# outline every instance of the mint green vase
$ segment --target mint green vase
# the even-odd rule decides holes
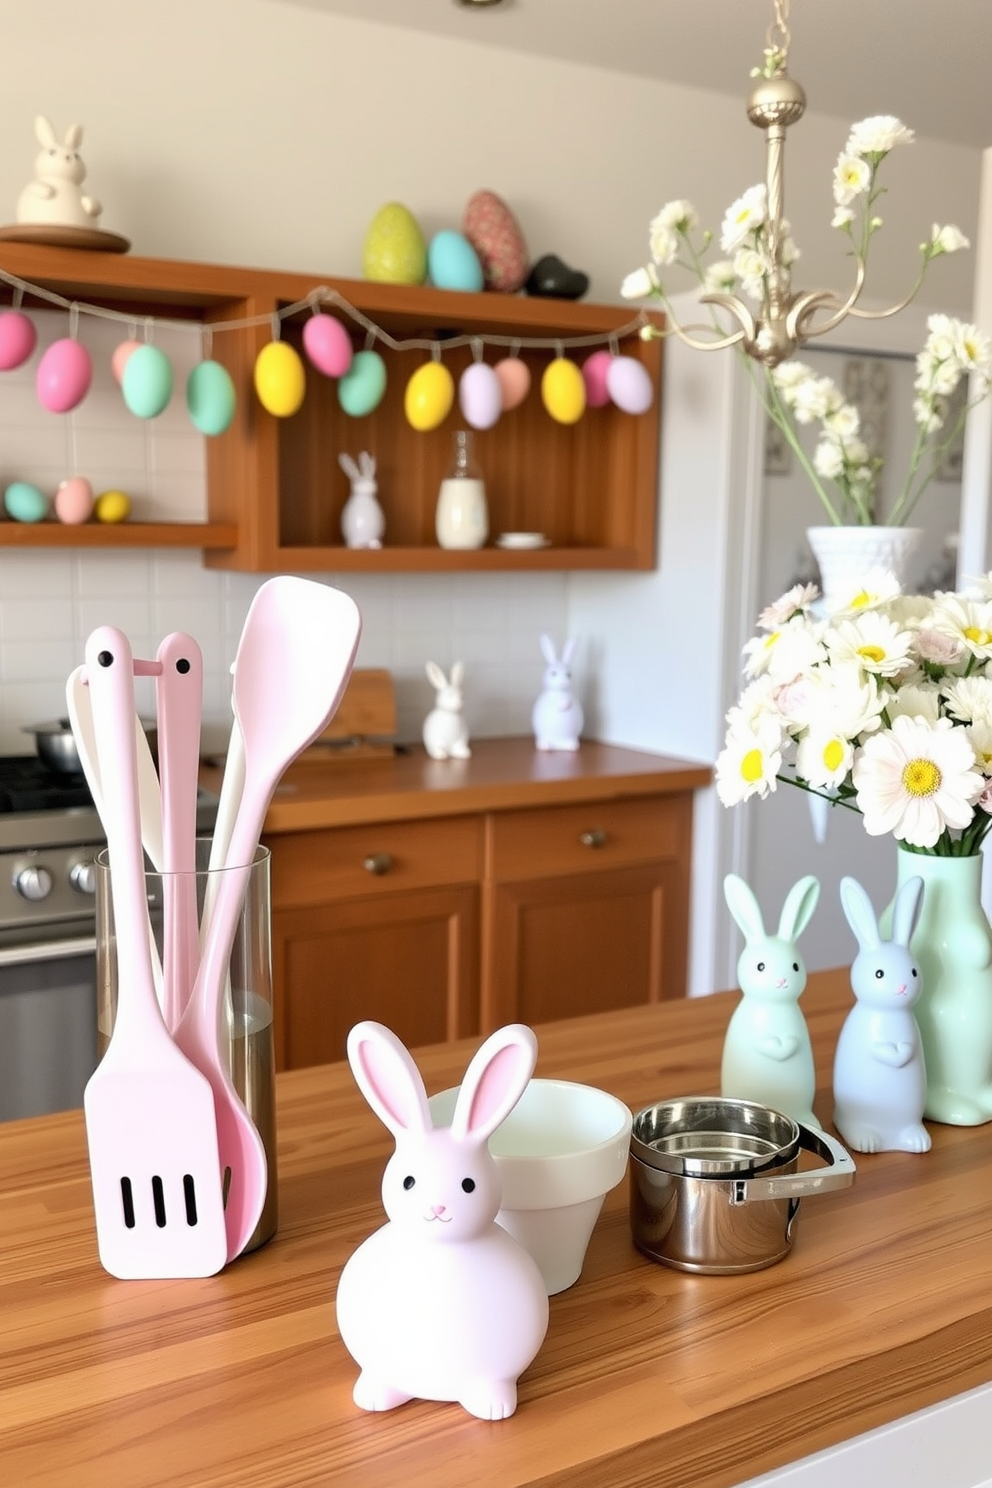
[[[982,856],[946,857],[911,852],[900,848],[897,854],[897,885],[917,875],[925,882],[922,909],[910,944],[921,971],[922,991],[914,1010],[924,1049],[927,1089],[924,1116],[934,1121],[966,1126],[992,1121],[992,931],[981,902]]]

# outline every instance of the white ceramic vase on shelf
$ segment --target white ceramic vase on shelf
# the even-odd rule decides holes
[[[889,569],[904,586],[907,579],[908,566],[922,538],[922,529],[914,527],[862,526],[840,526],[829,525],[807,528],[807,539],[819,568],[825,607],[828,612],[844,597],[848,597],[869,570],[880,567]]]

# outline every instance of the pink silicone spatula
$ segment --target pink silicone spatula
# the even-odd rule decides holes
[[[161,669],[156,679],[156,695],[162,806],[163,853],[163,944],[164,1014],[167,1027],[174,1032],[191,993],[199,961],[199,931],[196,883],[196,819],[203,680],[202,652],[194,637],[176,631],[163,639],[156,657]]]
[[[118,1004],[110,1046],[84,1089],[84,1107],[100,1259],[110,1274],[124,1278],[207,1276],[223,1268],[227,1253],[214,1100],[210,1085],[175,1046],[164,1024],[155,994],[150,960],[144,866],[140,833],[134,722],[134,664],[127,636],[113,627],[99,627],[86,642],[86,671],[103,795],[103,824],[107,837],[118,956]]]
[[[233,670],[233,703],[244,750],[244,780],[223,874],[203,941],[201,962],[190,1000],[176,1032],[177,1043],[211,1080],[215,1096],[221,1164],[229,1178],[226,1211],[229,1260],[239,1254],[256,1227],[265,1198],[266,1166],[262,1142],[235,1090],[221,1053],[222,1001],[232,944],[250,871],[270,799],[286,767],[324,729],[336,709],[353,665],[361,628],[358,608],[348,596],[330,587],[287,575],[268,580],[256,593],[245,622]]]

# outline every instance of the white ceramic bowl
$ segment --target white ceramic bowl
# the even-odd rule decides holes
[[[571,1286],[579,1277],[590,1238],[607,1193],[623,1180],[628,1160],[632,1114],[620,1100],[595,1087],[558,1080],[532,1079],[512,1112],[488,1141],[501,1173],[504,1196],[497,1220],[533,1257],[540,1269],[550,1296]],[[450,1124],[458,1091],[451,1088],[432,1097],[429,1104],[435,1125]]]

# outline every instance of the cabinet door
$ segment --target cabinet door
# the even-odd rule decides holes
[[[272,921],[277,1067],[292,1069],[345,1058],[347,1031],[361,1019],[374,1019],[390,1027],[409,1047],[469,1036],[477,1030],[479,932],[478,891],[470,887],[448,887],[330,904],[325,907],[274,911]]]

